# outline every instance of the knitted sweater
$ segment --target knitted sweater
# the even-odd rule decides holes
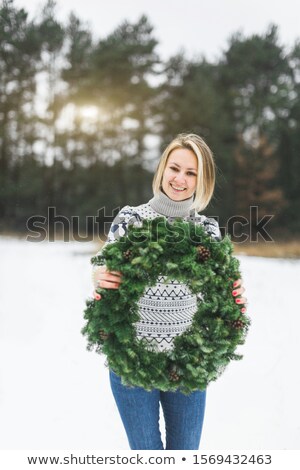
[[[197,296],[192,294],[188,286],[174,279],[167,283],[164,276],[159,276],[155,285],[146,289],[138,302],[138,308],[140,319],[134,324],[138,341],[144,337],[146,346],[153,351],[166,351],[173,349],[173,341],[176,336],[180,335],[191,325],[193,316],[197,309]],[[221,239],[218,223],[213,219],[190,210],[194,197],[179,202],[171,200],[167,195],[160,191],[158,195],[154,196],[149,202],[135,207],[127,205],[123,207],[113,221],[108,234],[107,240],[98,253],[99,255],[107,244],[112,243],[122,236],[126,234],[128,224],[141,225],[144,218],[151,219],[164,215],[170,223],[178,216],[184,220],[203,225],[207,233],[217,240]],[[201,299],[201,293],[198,298]]]

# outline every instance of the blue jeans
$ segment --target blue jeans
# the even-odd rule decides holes
[[[159,404],[161,401],[166,427],[166,450],[198,450],[201,436],[204,415],[206,398],[206,391],[197,390],[186,396],[178,390],[174,392],[166,392],[156,389],[148,391],[141,387],[133,387],[126,386],[121,383],[121,378],[110,369],[109,375],[112,392],[120,414],[127,436],[130,448],[136,450],[164,450],[159,427]]]

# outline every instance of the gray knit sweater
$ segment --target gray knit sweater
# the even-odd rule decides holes
[[[159,276],[156,285],[145,289],[144,293],[138,301],[138,307],[140,319],[135,323],[136,335],[138,340],[144,339],[146,347],[155,351],[167,351],[173,349],[173,339],[184,332],[191,325],[193,316],[197,309],[197,296],[192,294],[188,286],[174,279],[167,283],[164,276]],[[203,225],[207,232],[216,240],[220,240],[221,236],[218,224],[213,218],[209,218],[190,210],[193,201],[193,197],[180,202],[174,201],[160,191],[158,195],[154,196],[149,202],[135,207],[127,205],[123,207],[113,221],[108,234],[107,240],[98,253],[99,254],[108,243],[112,243],[122,236],[126,234],[128,224],[141,225],[144,218],[151,219],[164,215],[170,222],[177,217]],[[201,299],[201,293],[198,298]]]

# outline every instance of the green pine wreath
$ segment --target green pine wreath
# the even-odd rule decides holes
[[[106,264],[108,271],[121,271],[123,276],[119,289],[96,289],[102,296],[100,301],[87,299],[84,317],[87,321],[81,331],[88,341],[87,349],[106,354],[108,367],[121,376],[123,384],[129,386],[140,386],[149,391],[155,388],[165,391],[174,391],[179,388],[185,395],[197,389],[205,390],[209,382],[217,379],[231,360],[241,360],[243,355],[235,353],[237,346],[243,344],[250,324],[250,318],[241,312],[232,295],[232,285],[234,280],[240,278],[239,261],[232,255],[233,247],[230,237],[226,235],[221,241],[216,241],[205,231],[204,227],[178,218],[170,222],[162,216],[151,220],[145,219],[141,226],[129,225],[127,234],[114,243],[106,245],[101,254],[92,258],[91,262],[95,265]],[[145,338],[138,339],[134,325],[139,319],[137,303],[147,287],[155,285],[159,275],[185,283],[193,294],[201,294],[201,298],[197,298],[197,309],[190,327],[182,334],[174,338],[173,349],[169,351],[158,351],[151,347]]]

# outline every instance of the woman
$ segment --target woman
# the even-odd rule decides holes
[[[208,233],[216,240],[221,239],[218,223],[214,219],[208,218],[195,211],[201,211],[207,206],[213,194],[215,182],[215,166],[212,152],[202,138],[194,134],[179,134],[168,146],[162,155],[153,180],[153,190],[154,196],[149,202],[135,207],[124,206],[112,223],[106,244],[112,243],[125,233],[129,223],[140,224],[144,218],[152,219],[164,215],[169,221],[177,217],[203,225]],[[159,406],[161,402],[166,426],[166,450],[199,449],[205,408],[206,390],[197,390],[186,396],[179,389],[174,392],[166,392],[155,389],[150,392],[140,387],[131,387],[123,385],[119,376],[109,369],[111,388],[128,438],[130,449],[164,449],[159,428]],[[185,284],[174,281],[164,282],[164,277],[160,275],[155,286],[147,289],[138,302],[140,319],[135,324],[137,339],[145,338],[151,346],[155,345],[158,351],[172,350],[174,337],[183,333],[191,324],[196,311],[197,297],[193,295]],[[93,276],[95,288],[118,289],[122,280],[122,272],[108,272],[104,266],[94,268]],[[246,313],[246,298],[240,296],[244,293],[243,282],[239,279],[234,282],[232,295],[236,297],[236,302],[241,305],[241,312]],[[102,297],[94,290],[94,298],[99,301]]]

